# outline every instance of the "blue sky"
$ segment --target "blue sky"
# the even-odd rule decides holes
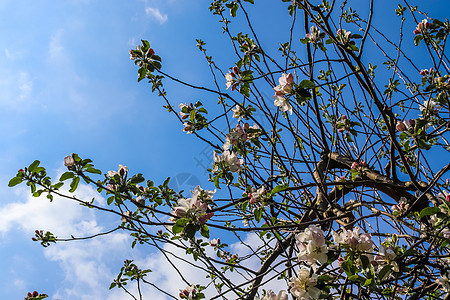
[[[182,125],[162,108],[162,100],[152,94],[149,85],[137,83],[137,69],[129,59],[128,50],[139,44],[141,38],[149,40],[156,53],[162,56],[164,71],[176,74],[194,83],[211,84],[206,65],[201,54],[195,47],[195,38],[202,38],[216,50],[212,55],[231,67],[234,59],[227,54],[229,43],[216,41],[221,34],[220,23],[208,12],[209,1],[155,0],[101,1],[83,0],[49,1],[0,0],[0,138],[2,142],[0,161],[3,170],[0,174],[0,254],[0,289],[4,299],[22,299],[28,291],[37,290],[49,294],[51,299],[129,299],[121,293],[108,291],[109,284],[118,271],[124,258],[133,258],[163,272],[155,277],[162,286],[177,292],[178,287],[169,281],[171,274],[159,258],[139,250],[130,252],[128,237],[123,233],[117,233],[108,238],[57,245],[44,249],[30,240],[35,229],[53,230],[58,236],[83,235],[113,228],[118,221],[57,199],[50,205],[46,199],[32,199],[26,187],[8,188],[6,183],[20,169],[38,158],[53,176],[63,171],[63,157],[73,152],[93,159],[96,166],[104,171],[116,169],[119,163],[127,165],[133,173],[142,172],[148,178],[160,183],[165,177],[188,173],[204,183],[203,169],[196,162],[209,163],[207,156],[202,155],[205,145],[182,132]],[[279,38],[281,24],[263,25],[266,20],[286,14],[282,6],[269,10],[267,1],[260,1],[266,6],[255,12],[257,24],[264,26],[264,34],[268,41]],[[195,90],[169,85],[165,86],[175,103],[198,100]],[[450,15],[447,1],[432,0],[424,7],[433,17],[442,18]],[[77,195],[88,197],[96,193],[83,185]]]

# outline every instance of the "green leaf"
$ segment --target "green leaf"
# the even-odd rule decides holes
[[[68,171],[64,173],[63,173],[60,178],[59,180],[62,181],[64,181],[71,178],[75,178],[73,177],[75,176],[73,172]]]
[[[107,200],[107,204],[110,205],[114,200],[114,196],[110,196]]]
[[[302,88],[311,88],[309,89],[315,88],[315,86],[314,82],[304,79],[306,80],[302,80],[299,85]]]
[[[422,209],[420,213],[420,218],[425,217],[423,216],[428,216],[436,214],[440,212],[441,212],[440,208],[436,207],[427,207],[423,209]]]
[[[255,220],[258,222],[260,222],[260,221],[262,217],[262,213],[264,211],[260,208],[256,208],[254,211]]]
[[[244,0],[244,1],[249,3],[254,4],[254,0]]]
[[[285,185],[286,184],[282,185],[278,185],[274,188],[273,188],[271,192],[271,196],[272,196],[287,189],[288,187],[289,189],[289,185]]]
[[[176,225],[172,226],[172,231],[175,235],[176,234],[183,232],[184,227],[180,226],[179,226],[175,224]]]
[[[178,226],[183,227],[187,225],[185,224],[188,224],[190,220],[187,218],[181,218],[177,220],[176,220],[175,224]]]
[[[86,172],[88,172],[94,174],[100,174],[101,176],[102,172],[98,169],[96,169],[94,168],[89,166],[88,168],[87,166]]]
[[[12,187],[19,184],[23,181],[21,177],[15,177],[11,179],[8,184],[9,187]]]
[[[381,269],[381,270],[378,275],[378,279],[381,280],[382,280],[387,273],[392,269],[392,266],[391,265],[387,265],[385,266]]]
[[[80,177],[75,177],[72,181],[70,185],[70,189],[69,192],[72,193],[76,190],[78,185],[80,181]]]
[[[207,225],[203,225],[200,230],[201,235],[206,238],[209,238],[209,229]]]
[[[34,172],[36,168],[40,163],[40,161],[39,160],[35,160],[28,168],[28,169],[30,172]]]
[[[197,226],[193,224],[189,223],[189,225],[188,223],[184,229],[184,231],[187,237],[192,238],[193,238],[195,234],[198,229],[198,226]]]

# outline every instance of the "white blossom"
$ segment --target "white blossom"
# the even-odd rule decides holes
[[[218,171],[218,164],[222,163],[226,165],[231,172],[239,172],[243,163],[243,159],[239,159],[234,152],[231,152],[227,150],[222,153],[222,155],[220,155],[216,152],[214,152],[213,157],[215,163],[214,166],[214,171]]]
[[[261,298],[255,297],[254,300],[288,300],[288,296],[286,292],[287,291],[282,290],[277,294],[271,290],[268,290],[265,295]]]
[[[314,225],[310,225],[305,231],[296,235],[297,242],[297,246],[299,250],[298,259],[307,263],[308,265],[313,266],[316,261],[322,264],[326,263],[328,258],[327,256],[328,248],[325,242],[324,232],[318,227]]]
[[[303,266],[297,273],[297,277],[292,277],[289,283],[290,289],[290,293],[298,300],[304,300],[317,299],[320,295],[320,290],[314,286],[317,284],[317,280],[318,276],[316,274],[310,275],[310,270]]]

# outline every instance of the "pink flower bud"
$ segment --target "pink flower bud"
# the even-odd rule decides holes
[[[403,123],[405,122],[398,121],[396,127],[397,131],[402,132],[406,130],[407,129],[405,124]]]
[[[423,76],[428,74],[428,70],[426,69],[420,71],[420,75],[422,75]]]
[[[232,67],[232,69],[233,73],[237,75],[238,73],[239,75],[239,68],[236,66]]]
[[[351,169],[355,169],[359,167],[359,163],[357,162],[353,162],[351,166]]]
[[[64,159],[64,165],[69,168],[75,165],[75,162],[72,156],[66,156]]]
[[[346,114],[345,116],[344,114],[341,118],[342,120],[346,120],[347,118]]]

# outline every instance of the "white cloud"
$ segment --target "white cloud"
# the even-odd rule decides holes
[[[64,48],[62,44],[63,32],[63,30],[59,30],[54,34],[52,35],[48,46],[48,51],[49,59],[52,61],[59,61],[64,59],[63,52],[64,52]]]
[[[166,14],[162,14],[159,9],[160,8],[146,7],[145,10],[146,15],[151,16],[157,20],[160,24],[164,24],[168,19],[168,15]]]

